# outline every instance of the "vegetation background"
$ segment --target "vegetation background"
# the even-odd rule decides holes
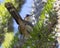
[[[52,48],[55,47],[55,41],[57,41],[55,40],[55,27],[57,27],[55,26],[57,22],[57,15],[56,15],[56,12],[53,10],[53,4],[55,0],[47,0],[47,3],[45,4],[40,16],[39,16],[39,20],[36,25],[34,26],[33,31],[30,33],[31,34],[32,38],[30,38],[26,41],[26,43],[22,45],[22,48]],[[2,48],[17,48],[18,47],[18,48],[21,48],[21,47],[20,47],[21,45],[19,44],[20,43],[19,41],[21,40],[18,38],[19,33],[16,33],[16,35],[14,35],[13,26],[12,25],[13,25],[13,20],[9,12],[7,10],[4,5],[6,2],[10,2],[13,3],[14,6],[15,6],[18,12],[21,11],[21,6],[26,2],[24,0],[4,0],[5,1],[0,4],[0,44]],[[48,14],[46,15],[46,14]],[[48,19],[46,20],[46,19]],[[48,15],[48,16],[47,16]],[[18,31],[19,32],[19,31]],[[54,33],[53,32],[54,32]],[[19,42],[19,43],[18,42]],[[21,43],[22,43],[22,42]]]

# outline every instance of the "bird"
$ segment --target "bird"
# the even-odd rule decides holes
[[[6,4],[5,2],[5,6],[8,11],[15,20],[18,25],[19,31],[24,37],[29,38],[31,37],[30,32],[33,31],[33,26],[29,21],[23,20],[19,14],[14,6],[11,2],[7,2]]]

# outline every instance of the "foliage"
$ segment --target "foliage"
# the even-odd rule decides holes
[[[3,48],[10,48],[10,44],[12,44],[12,40],[14,39],[14,35],[13,32],[9,32],[11,33],[5,33],[5,36],[4,41],[2,45]]]
[[[41,16],[39,17],[39,22],[36,24],[36,26],[34,26],[34,28],[33,28],[33,32],[31,32],[31,36],[32,36],[32,38],[27,39],[27,41],[25,42],[25,44],[23,45],[23,48],[49,48],[50,47],[51,48],[51,45],[53,44],[54,41],[54,38],[53,38],[55,34],[52,34],[53,31],[54,31],[55,23],[56,23],[56,16],[54,11],[52,11],[52,5],[53,5],[54,0],[48,0],[47,3],[45,4],[43,11],[41,12]],[[1,36],[4,36],[4,41],[3,41],[2,46],[3,48],[14,48],[14,45],[17,43],[18,40],[18,36],[14,36],[14,33],[13,32],[8,32],[8,26],[7,25],[9,21],[8,20],[11,19],[11,16],[8,11],[6,10],[6,8],[4,7],[4,4],[5,2],[12,2],[16,8],[17,8],[18,12],[21,7],[21,6],[23,2],[23,0],[18,0],[18,1],[17,0],[5,0],[2,4],[0,4],[0,30],[1,32],[0,32],[1,34],[0,34],[0,38]],[[48,15],[49,17],[46,17]],[[45,21],[47,19],[47,21]],[[46,15],[46,14],[48,14]],[[50,24],[50,23],[52,23]],[[54,13],[53,13],[54,12]],[[47,18],[48,18],[48,19]],[[55,22],[54,21],[55,21]],[[51,26],[52,25],[52,26]],[[3,30],[3,31],[2,31]]]
[[[53,4],[54,0],[48,0],[44,7],[43,11],[41,12],[41,16],[39,17],[39,21],[33,29],[33,33],[32,31],[31,34],[32,38],[28,39],[26,43],[24,44],[23,48],[52,48],[52,46],[55,40],[55,38],[53,38],[55,34],[56,33],[53,34],[52,32],[55,30],[53,28],[55,27],[57,16],[56,18],[55,12],[51,9],[53,9]],[[47,15],[46,16],[46,14],[47,14]],[[54,23],[54,21],[55,21],[55,22]]]

